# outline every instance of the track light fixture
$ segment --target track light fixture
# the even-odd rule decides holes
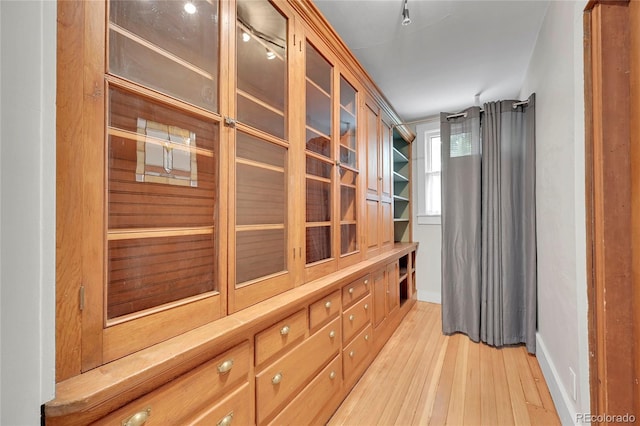
[[[411,22],[410,15],[409,17],[409,12],[407,4],[407,0],[404,0],[404,6],[402,14],[403,19],[402,21],[402,25],[405,26],[409,25]]]

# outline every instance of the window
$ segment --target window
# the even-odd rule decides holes
[[[436,225],[440,224],[441,206],[441,150],[440,127],[439,117],[438,117],[417,126],[416,129],[417,138],[416,143],[412,144],[416,147],[416,183],[417,215],[416,220],[418,225]]]
[[[439,134],[432,133],[425,135],[425,202],[425,212],[427,216],[440,216],[441,212],[441,142]]]

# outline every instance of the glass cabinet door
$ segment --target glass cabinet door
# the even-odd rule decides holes
[[[357,132],[357,93],[353,86],[340,74],[340,130],[339,163],[340,185],[340,254],[342,258],[356,253],[360,250],[358,223],[358,192],[359,174]]]
[[[235,45],[236,58],[235,107],[237,124],[232,142],[233,156],[230,185],[232,197],[230,201],[230,245],[235,256],[230,260],[229,275],[230,282],[229,311],[233,312],[272,296],[292,287],[289,256],[291,252],[290,219],[290,192],[288,186],[291,156],[289,148],[287,107],[288,87],[288,35],[290,24],[289,13],[266,0],[238,0],[236,6]]]
[[[306,95],[305,122],[306,191],[305,196],[306,203],[305,248],[306,265],[309,267],[335,259],[333,240],[336,235],[334,223],[335,192],[334,188],[335,158],[333,111],[333,67],[310,42],[306,40],[305,57],[305,91]],[[307,269],[307,280],[311,278]]]
[[[183,2],[149,1],[109,1],[106,23],[108,29],[106,86],[106,169],[105,194],[107,210],[105,217],[106,287],[104,292],[105,362],[217,318],[224,312],[218,277],[217,244],[218,155],[221,119],[218,114],[219,48],[218,5],[217,1],[191,1],[188,9]],[[167,326],[152,333],[140,333],[144,321],[166,322]],[[170,318],[181,318],[185,321],[166,321]]]

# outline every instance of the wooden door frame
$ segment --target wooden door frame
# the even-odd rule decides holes
[[[633,308],[639,297],[638,285],[640,276],[640,225],[631,220],[640,214],[640,185],[637,181],[640,167],[640,129],[631,117],[640,113],[639,84],[630,82],[640,77],[638,54],[640,41],[631,42],[630,9],[638,10],[638,0],[632,0],[633,6],[627,1],[590,1],[585,9],[584,18],[585,100],[585,142],[587,253],[587,285],[588,289],[591,415],[634,415],[637,421],[640,417],[638,383],[640,361],[638,344],[640,340],[639,313]],[[598,418],[600,424],[609,424],[609,418]],[[635,33],[640,19],[634,18]]]

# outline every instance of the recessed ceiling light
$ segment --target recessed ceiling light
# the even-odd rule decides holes
[[[251,38],[251,37],[247,32],[243,31],[242,32],[242,38],[243,42],[249,42]]]
[[[276,58],[276,54],[272,51],[267,49],[267,51],[266,55],[268,60],[272,60]]]

